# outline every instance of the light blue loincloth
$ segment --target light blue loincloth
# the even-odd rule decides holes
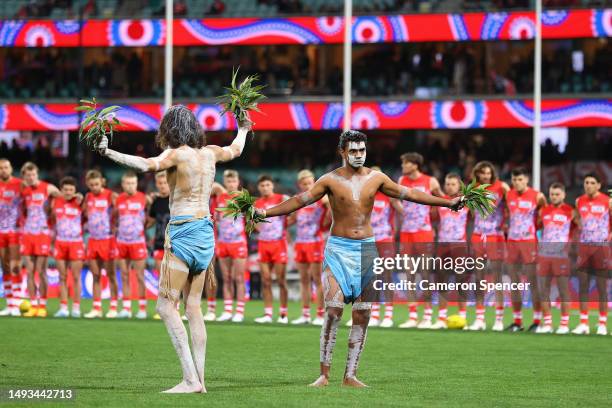
[[[168,235],[170,247],[173,254],[184,262],[188,266],[190,274],[198,274],[207,269],[214,255],[215,240],[214,233],[213,224],[210,217],[204,218],[195,218],[192,216],[177,216],[171,218],[168,225]]]
[[[327,242],[325,249],[323,265],[323,272],[328,267],[338,283],[344,295],[344,302],[348,304],[354,302],[360,295],[363,289],[368,283],[372,276],[372,269],[373,259],[377,254],[374,237],[362,239],[352,239],[334,236],[330,236]]]

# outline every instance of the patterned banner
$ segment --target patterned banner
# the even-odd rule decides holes
[[[413,15],[359,16],[353,18],[352,35],[354,43],[450,41],[528,40],[535,36],[535,17],[533,12],[497,12],[490,13],[418,14]],[[344,18],[336,16],[323,17],[265,18],[174,19],[174,43],[178,46],[233,44],[328,44],[343,42]],[[165,42],[165,21],[161,19],[143,19],[139,20],[86,20],[82,24],[74,20],[64,20],[0,21],[0,47],[76,47],[81,44],[86,47],[127,46],[162,46]],[[546,10],[542,17],[542,34],[545,39],[608,37],[612,36],[612,9]]]
[[[533,121],[533,107],[531,100],[467,100],[465,101],[355,102],[352,107],[351,126],[356,129],[458,129],[481,128],[529,128]],[[317,102],[301,103],[265,103],[260,105],[261,113],[253,112],[252,117],[258,130],[317,130],[338,129],[342,128],[343,112],[341,103]],[[0,130],[74,130],[78,128],[79,116],[74,110],[75,104],[0,104]],[[544,127],[612,127],[612,99],[580,100],[562,100],[543,100],[542,105],[542,123]],[[125,124],[124,131],[155,131],[163,113],[163,104],[134,104],[123,106],[116,116]],[[229,113],[220,116],[220,106],[211,104],[189,104],[204,129],[210,131],[232,130],[236,128],[235,121]]]

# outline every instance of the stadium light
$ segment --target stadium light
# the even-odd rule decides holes
[[[165,65],[164,80],[164,111],[168,110],[172,104],[172,92],[173,70],[173,0],[166,0],[166,12],[165,16],[166,22],[166,33],[165,54],[164,61]]]
[[[536,25],[534,54],[534,111],[532,157],[533,155],[532,169],[533,187],[537,190],[541,190],[541,148],[540,144],[541,134],[541,71],[542,45],[541,27],[542,9],[542,0],[535,0],[536,11],[535,16]]]
[[[344,19],[345,23],[343,55],[344,56],[343,71],[343,110],[344,114],[343,129],[345,132],[351,128],[351,91],[352,57],[352,0],[345,0],[344,5]]]

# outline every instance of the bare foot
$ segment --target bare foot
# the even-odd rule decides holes
[[[355,377],[345,377],[343,380],[343,386],[358,388],[359,388],[369,387]]]
[[[329,382],[327,377],[323,375],[321,375],[316,381],[310,384],[309,383],[309,387],[323,387],[328,386]]]
[[[170,389],[161,392],[164,393],[195,393],[206,392],[205,390],[199,382],[191,383],[185,382],[187,381],[182,381],[182,382]]]

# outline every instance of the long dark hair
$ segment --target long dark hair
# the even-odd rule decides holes
[[[156,142],[159,147],[163,149],[170,148],[176,148],[185,145],[198,149],[206,145],[205,133],[192,111],[183,105],[174,105],[165,113],[160,124],[156,137]]]

